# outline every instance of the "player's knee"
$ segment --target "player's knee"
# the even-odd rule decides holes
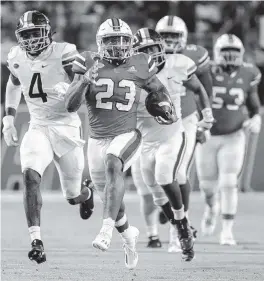
[[[111,154],[108,154],[106,157],[105,163],[106,167],[106,171],[108,175],[112,176],[116,174],[121,174],[122,172],[122,161],[117,157]]]
[[[146,194],[148,195],[144,195],[140,196],[141,207],[142,211],[145,215],[148,215],[152,213],[155,208],[156,210],[156,205],[154,203],[152,194]]]
[[[163,206],[164,205],[168,202],[168,198],[163,190],[161,191],[157,191],[153,193],[153,196],[155,205],[159,206]]]
[[[209,180],[201,180],[199,184],[200,189],[207,195],[213,195],[217,190],[217,181]]]
[[[221,189],[225,188],[236,187],[238,183],[238,179],[236,173],[223,173],[219,175],[219,188]]]
[[[24,183],[27,189],[30,188],[38,188],[40,184],[41,180],[41,177],[39,173],[34,170],[30,168],[23,170],[23,175]]]

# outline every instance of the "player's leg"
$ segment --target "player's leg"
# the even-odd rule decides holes
[[[218,178],[217,155],[220,143],[218,136],[212,136],[206,143],[202,144],[197,144],[195,157],[197,174],[199,182],[199,186],[202,193],[204,197],[205,203],[205,208],[201,224],[201,230],[203,235],[210,235],[214,232],[216,225],[220,207],[218,197]]]
[[[26,133],[22,141],[20,151],[21,164],[25,186],[24,191],[24,207],[31,240],[32,249],[28,254],[29,259],[34,260],[38,263],[46,262],[46,257],[40,231],[40,222],[42,203],[42,198],[40,188],[41,178],[47,166],[49,165],[53,158],[53,151],[48,138],[45,133],[45,129],[36,126],[34,127],[30,127],[29,131]]]
[[[158,207],[155,205],[152,194],[150,190],[146,184],[145,184],[141,173],[140,156],[132,166],[132,177],[135,185],[137,189],[137,192],[140,198],[140,200],[141,212],[144,218],[146,225],[147,235],[149,239],[147,246],[147,247],[154,248],[159,248],[161,247],[161,243],[158,236],[158,227],[157,223],[158,215]]]
[[[186,141],[184,132],[178,131],[169,139],[165,142],[161,144],[156,154],[156,158],[155,177],[158,183],[163,189],[168,197],[174,214],[175,224],[177,228],[180,242],[182,250],[182,257],[185,261],[189,261],[193,259],[194,255],[193,244],[193,238],[191,230],[187,219],[184,212],[184,208],[182,200],[181,190],[177,181],[177,176],[178,170],[182,160],[186,146]]]
[[[220,244],[234,245],[236,242],[233,237],[233,229],[234,219],[237,211],[238,199],[238,176],[242,168],[244,158],[245,146],[245,135],[243,131],[239,131],[229,135],[224,136],[225,142],[223,146],[220,150],[218,154],[219,180],[219,186],[221,194],[222,227],[222,231],[220,237]]]

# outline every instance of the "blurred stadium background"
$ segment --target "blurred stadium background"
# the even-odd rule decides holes
[[[11,47],[16,44],[15,31],[17,21],[22,14],[28,10],[36,9],[46,14],[50,19],[54,32],[54,41],[65,41],[76,44],[79,51],[87,49],[96,51],[95,36],[97,28],[101,22],[110,17],[120,17],[129,24],[134,32],[139,28],[146,26],[154,28],[157,21],[167,14],[180,16],[186,22],[189,32],[188,42],[205,46],[212,55],[212,47],[216,37],[224,33],[235,33],[243,42],[246,49],[245,61],[256,63],[264,75],[264,2],[259,1],[156,1],[44,1],[1,1],[1,97],[2,115],[4,114],[5,88],[9,73],[6,64],[7,55]],[[20,170],[19,149],[13,148],[6,149],[5,143],[2,141],[2,174],[1,183],[2,189],[17,190],[21,189],[22,183],[22,177]],[[264,156],[264,128],[263,128],[258,144],[251,186],[255,190],[264,190],[264,176],[263,172]],[[28,126],[29,115],[23,100],[16,120],[21,140]],[[43,185],[43,189],[59,189],[58,176],[52,164],[46,171],[47,177]],[[81,113],[85,135],[87,136],[87,120],[85,116],[85,108],[82,108]],[[264,104],[264,78],[258,88],[262,104]],[[250,145],[256,145],[257,137],[252,135]],[[134,188],[132,183],[128,181],[128,188]],[[86,174],[88,174],[88,167],[86,167]]]

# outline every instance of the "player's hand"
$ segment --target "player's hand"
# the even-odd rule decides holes
[[[197,142],[202,144],[206,142],[210,137],[210,131],[208,130],[203,129],[205,128],[198,127],[196,133],[196,140]]]
[[[63,98],[65,95],[70,85],[68,83],[62,82],[57,83],[53,88],[53,91],[58,94],[59,98]]]
[[[3,118],[3,126],[4,126],[2,131],[4,136],[5,141],[8,147],[9,146],[16,146],[20,145],[18,143],[17,131],[14,125],[14,117],[10,115],[8,115]]]
[[[201,111],[203,118],[203,119],[197,123],[197,126],[206,130],[210,130],[212,128],[213,124],[215,121],[212,113],[212,109],[210,108],[205,108]]]
[[[160,116],[155,117],[155,119],[159,124],[164,125],[169,125],[177,121],[178,119],[176,115],[175,109],[173,105],[172,107],[172,111],[171,113],[167,111],[165,113],[167,117],[166,119]]]
[[[247,120],[243,123],[243,128],[245,128],[247,130],[251,131],[253,133],[259,133],[261,130],[261,126],[262,122],[260,114],[257,114],[255,115],[251,118]]]

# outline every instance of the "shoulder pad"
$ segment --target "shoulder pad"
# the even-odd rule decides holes
[[[90,68],[91,68],[95,61],[94,58],[95,56],[96,55],[89,51],[85,51],[81,53],[76,55],[72,65],[73,65],[72,70],[75,73],[79,74],[83,74]]]
[[[20,50],[20,48],[17,44],[17,46],[13,46],[10,50],[8,54],[8,58],[7,59],[8,61],[16,57],[18,54]]]

